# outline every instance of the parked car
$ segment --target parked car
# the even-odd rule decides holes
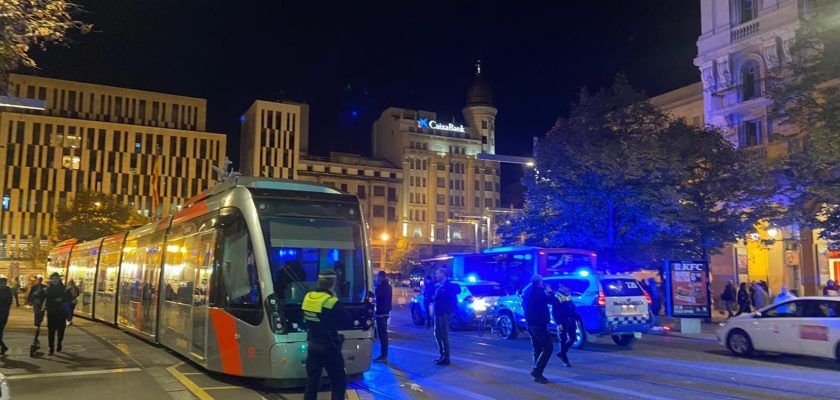
[[[544,277],[544,284],[551,288],[552,292],[556,291],[560,283],[569,288],[577,313],[577,341],[574,345],[575,349],[584,346],[587,340],[587,334],[595,336],[610,336],[618,346],[630,346],[640,334],[650,332],[652,321],[649,305],[651,301],[650,297],[642,288],[641,284],[630,276],[610,276],[593,273],[588,270],[582,270],[561,275]],[[498,304],[496,328],[500,336],[505,339],[513,339],[527,329],[522,308],[522,292],[528,288],[530,284],[518,293],[501,299]],[[556,326],[552,320],[549,327],[552,332],[556,332]]]
[[[458,295],[458,312],[451,317],[450,329],[457,330],[478,322],[486,311],[495,307],[500,298],[508,295],[498,283],[490,281],[471,280],[451,282],[459,285],[461,289]],[[410,307],[413,324],[418,325],[424,325],[429,316],[427,310],[424,310],[424,297],[422,293],[413,297]]]
[[[840,299],[831,297],[804,297],[792,299],[775,305],[767,306],[753,313],[733,317],[721,324],[716,333],[720,343],[736,355],[748,356],[757,351],[803,355],[834,359],[840,362]]]

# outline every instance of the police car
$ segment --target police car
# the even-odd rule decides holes
[[[602,275],[586,270],[582,270],[546,277],[542,280],[554,293],[561,283],[568,288],[576,307],[577,314],[577,342],[572,346],[579,349],[588,341],[587,336],[610,336],[618,346],[630,346],[642,334],[650,331],[652,321],[649,306],[652,299],[642,288],[641,284],[631,277],[624,276]],[[503,339],[515,339],[520,332],[527,330],[522,305],[522,293],[531,285],[527,285],[519,294],[500,299],[497,309],[498,316],[496,322],[497,331]],[[553,331],[557,331],[553,321],[548,328]]]
[[[450,281],[460,287],[458,298],[457,312],[452,315],[450,321],[450,329],[457,330],[469,325],[479,322],[483,314],[494,307],[500,298],[508,295],[497,282],[478,280],[473,275],[464,280],[456,280]],[[411,316],[415,325],[423,325],[430,316],[424,308],[424,294],[417,294],[412,300],[410,307]]]
[[[731,318],[717,329],[717,336],[721,344],[737,355],[748,356],[755,351],[762,351],[813,356],[840,360],[840,299],[827,297],[801,297],[765,307],[754,313]]]

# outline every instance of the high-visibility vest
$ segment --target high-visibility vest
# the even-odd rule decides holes
[[[339,299],[326,292],[317,292],[313,291],[306,294],[303,300],[302,307],[304,314],[304,320],[315,322],[320,322],[320,315],[324,309],[332,309],[338,301]]]
[[[562,303],[563,302],[571,302],[573,301],[571,295],[566,295],[558,291],[558,292],[555,293],[555,297]]]

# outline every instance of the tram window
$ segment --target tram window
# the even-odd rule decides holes
[[[219,273],[215,280],[215,289],[214,303],[223,307],[234,316],[252,325],[257,325],[262,321],[261,294],[254,254],[247,227],[239,212],[235,212],[221,217],[219,246],[217,250]]]

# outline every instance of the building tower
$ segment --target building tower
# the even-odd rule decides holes
[[[305,104],[289,102],[276,102],[256,100],[241,118],[240,141],[240,172],[244,175],[288,179],[297,179],[298,175],[300,155],[308,151],[308,121],[309,107]]]
[[[490,86],[483,78],[481,70],[481,63],[479,59],[476,64],[476,71],[475,76],[467,92],[466,105],[462,111],[467,125],[471,127],[472,138],[482,141],[482,153],[495,154],[495,118],[498,111],[492,104],[492,92]]]

